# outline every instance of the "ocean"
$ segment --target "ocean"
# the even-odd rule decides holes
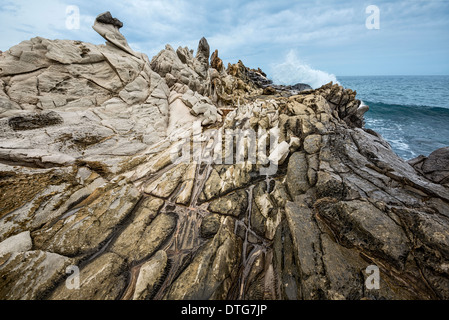
[[[369,111],[365,114],[366,128],[370,128],[379,133],[389,142],[395,152],[402,158],[407,160],[422,155],[428,156],[432,151],[445,146],[449,146],[449,76],[341,76],[336,79],[343,86],[357,91],[357,98],[370,107]]]
[[[449,76],[336,76],[321,70],[315,69],[303,61],[295,51],[291,50],[281,62],[271,65],[269,76],[275,84],[293,85],[297,83],[306,83],[314,88],[318,88],[330,82],[337,83],[358,92],[356,97],[371,108],[365,115],[366,127],[374,130],[383,136],[390,144],[395,152],[404,159],[408,160],[421,155],[427,156],[436,149],[449,145]]]

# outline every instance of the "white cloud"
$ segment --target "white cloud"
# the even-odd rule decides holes
[[[203,0],[123,0],[119,1],[57,0],[32,1],[20,0],[10,1],[0,0],[0,20],[2,35],[0,39],[0,49],[5,50],[21,41],[38,35],[49,38],[75,39],[96,43],[104,42],[91,28],[96,15],[108,10],[125,23],[121,31],[135,49],[147,53],[150,58],[169,43],[174,47],[185,46],[195,49],[201,37],[206,35],[212,50],[219,49],[220,57],[231,62],[241,59],[252,67],[267,67],[269,61],[280,59],[290,50],[298,50],[318,68],[333,59],[333,51],[347,52],[346,57],[353,60],[374,59],[369,49],[382,48],[386,55],[390,47],[399,52],[410,52],[411,48],[433,45],[441,49],[449,50],[444,44],[447,39],[449,1],[397,1],[377,0],[381,13],[381,30],[370,32],[365,27],[366,14],[364,8],[369,4],[353,0],[343,2],[318,0],[314,1],[264,0],[250,1],[228,0],[211,1]],[[66,30],[65,25],[65,7],[72,4],[80,6],[81,22],[79,30]]]

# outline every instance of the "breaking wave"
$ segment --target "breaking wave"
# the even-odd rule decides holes
[[[294,50],[291,50],[286,56],[285,61],[281,63],[273,65],[271,68],[271,78],[275,84],[289,85],[293,85],[297,83],[302,83],[309,84],[312,88],[316,89],[329,82],[338,83],[336,76],[323,71],[314,69],[299,58]]]

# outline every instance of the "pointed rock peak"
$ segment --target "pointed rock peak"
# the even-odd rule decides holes
[[[210,54],[210,48],[208,43],[205,37],[202,37],[199,42],[196,57],[197,59],[208,64],[208,62]]]
[[[207,39],[204,37],[202,37],[199,42],[198,48],[203,48],[209,50],[209,45]]]
[[[225,67],[224,69],[223,61],[218,57],[218,49],[216,49],[212,54],[210,60],[210,66],[220,72],[224,71]]]
[[[100,22],[101,23],[113,25],[119,29],[122,27],[123,27],[123,23],[118,19],[117,18],[113,18],[110,12],[108,11],[106,12],[101,14],[97,16],[96,21]]]

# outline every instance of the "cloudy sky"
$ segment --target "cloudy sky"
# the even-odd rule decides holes
[[[449,74],[449,0],[410,0],[396,1],[374,0],[366,1],[354,0],[338,1],[260,0],[256,1],[218,0],[123,0],[117,1],[93,0],[0,0],[0,50],[4,51],[23,40],[38,36],[53,39],[72,39],[100,44],[105,42],[91,27],[96,16],[100,13],[109,11],[123,22],[124,26],[121,30],[134,50],[144,52],[151,58],[169,42],[174,48],[185,46],[196,50],[199,39],[203,36],[207,38],[212,50],[217,49],[225,63],[235,63],[240,59],[249,67],[260,67],[272,76],[282,66],[287,69],[286,62],[340,76],[347,75],[422,75]],[[366,20],[373,21],[365,10],[370,4],[379,7],[379,29],[367,29]],[[80,14],[79,29],[69,29],[72,13],[67,11],[68,6],[77,6]]]

